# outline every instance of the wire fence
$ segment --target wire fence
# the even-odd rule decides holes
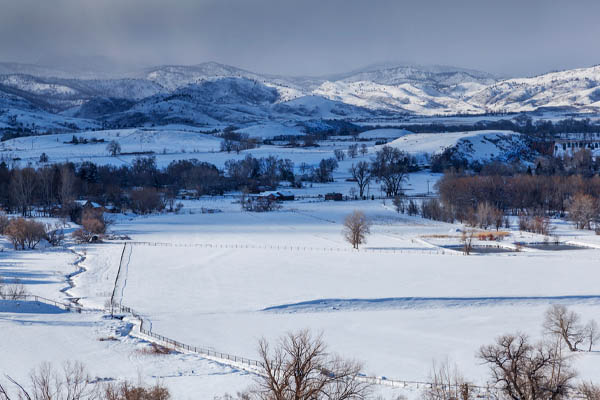
[[[264,364],[260,361],[254,360],[236,355],[223,352],[217,351],[208,347],[192,345],[181,342],[157,333],[153,332],[151,326],[150,322],[143,318],[141,314],[130,307],[118,304],[114,304],[112,307],[113,312],[129,314],[139,321],[140,325],[139,329],[140,333],[156,340],[159,344],[177,351],[184,351],[191,352],[229,362],[246,365],[250,367],[264,368]]]
[[[40,296],[27,294],[16,294],[14,295],[6,296],[1,300],[18,301],[22,301],[35,302],[53,306],[60,309],[67,311],[80,313],[83,311],[83,307],[72,303],[64,303],[60,302]]]
[[[213,243],[179,243],[159,242],[137,241],[128,241],[124,242],[133,246],[142,246],[165,247],[188,248],[225,249],[250,249],[280,251],[303,252],[338,253],[352,253],[357,254],[362,253],[395,254],[443,255],[447,255],[454,256],[463,254],[455,251],[443,249],[435,249],[429,250],[421,249],[399,248],[363,248],[357,249],[337,247],[321,247],[303,246],[281,245],[232,244],[224,243],[217,244]]]

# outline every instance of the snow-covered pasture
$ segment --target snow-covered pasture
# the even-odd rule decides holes
[[[600,295],[597,291],[597,251],[593,249],[557,252],[544,251],[471,256],[430,254],[433,246],[419,239],[421,235],[446,234],[458,227],[400,215],[379,201],[333,203],[294,203],[277,212],[262,214],[238,212],[233,204],[223,205],[223,213],[148,217],[119,222],[114,229],[131,236],[134,241],[168,243],[160,246],[131,245],[123,270],[127,278],[123,290],[123,304],[133,307],[151,321],[153,331],[192,345],[200,345],[250,358],[256,358],[256,341],[262,336],[273,339],[287,331],[308,328],[322,333],[334,352],[362,360],[368,373],[406,380],[426,380],[433,359],[452,358],[470,378],[483,383],[488,372],[475,358],[476,349],[503,333],[523,331],[540,340],[543,314],[550,303],[567,303],[586,318],[600,319]],[[364,252],[349,251],[340,233],[343,217],[353,209],[363,209],[375,222]],[[597,353],[579,355],[575,361],[582,378],[597,376]]]
[[[0,143],[0,158],[11,160],[18,157],[22,164],[38,162],[42,153],[46,153],[49,163],[53,163],[69,161],[76,162],[90,161],[102,165],[128,165],[143,152],[152,152],[159,167],[166,167],[170,162],[185,159],[195,159],[211,163],[222,169],[227,160],[244,158],[249,154],[258,157],[276,156],[280,158],[289,158],[299,166],[303,162],[315,166],[323,159],[334,157],[334,149],[346,149],[351,144],[332,141],[323,142],[319,147],[305,148],[294,148],[266,145],[237,153],[220,152],[221,139],[192,128],[176,127],[172,129],[132,129],[84,132],[79,134],[62,134],[16,138]],[[113,140],[119,143],[122,153],[139,153],[137,154],[122,154],[111,158],[106,146]],[[340,170],[346,171],[352,163],[366,157],[343,161],[340,165]],[[73,137],[88,139],[88,144],[70,144]],[[92,142],[92,138],[105,140],[103,142]],[[373,142],[366,142],[372,152]]]
[[[245,158],[249,153],[255,157],[276,156],[283,159],[290,159],[295,163],[297,170],[301,163],[316,166],[322,159],[334,157],[334,150],[345,150],[354,143],[349,140],[329,140],[320,142],[318,147],[301,148],[270,145],[263,145],[257,148],[235,153],[220,152],[221,139],[195,127],[177,126],[163,128],[150,128],[92,131],[75,134],[58,134],[17,138],[0,143],[0,159],[11,161],[17,157],[21,164],[37,164],[43,152],[48,156],[48,164],[69,161],[75,163],[89,161],[102,165],[128,165],[145,152],[155,157],[158,167],[164,167],[173,161],[185,159],[196,159],[214,164],[219,168],[223,168],[227,160]],[[377,129],[361,133],[360,137],[368,140],[355,143],[367,145],[368,153],[340,161],[336,176],[348,176],[347,171],[352,164],[362,160],[369,161],[381,145],[376,146],[375,142],[382,139],[389,141],[389,145],[414,155],[424,163],[432,155],[454,146],[468,159],[473,160],[503,159],[519,150],[524,145],[519,134],[507,131],[486,131],[414,134],[404,130],[394,129]],[[267,138],[277,134],[290,134],[286,129],[296,129],[284,127],[279,132],[276,127],[268,125],[243,129],[258,137],[262,131]],[[107,146],[112,140],[118,142],[123,153],[115,157],[110,156]],[[88,143],[71,144],[73,136],[86,139]],[[103,142],[92,142],[93,138]]]
[[[0,381],[10,390],[17,389],[5,379],[5,374],[29,387],[29,372],[43,362],[49,362],[59,372],[64,362],[82,361],[92,378],[102,381],[125,380],[135,383],[153,384],[159,382],[167,386],[175,399],[212,399],[227,392],[232,393],[243,390],[252,384],[253,379],[250,374],[193,355],[173,354],[166,356],[148,354],[142,351],[148,348],[148,343],[127,335],[131,326],[121,321],[108,319],[97,313],[86,313],[34,314],[18,312],[0,312],[0,355],[0,371],[2,375]]]
[[[210,361],[194,355],[178,354],[160,356],[147,353],[149,343],[129,335],[132,325],[127,322],[111,319],[101,312],[66,312],[60,308],[25,300],[0,300],[0,381],[10,392],[17,389],[5,379],[5,374],[28,387],[30,371],[46,361],[59,371],[64,362],[81,361],[93,378],[103,381],[119,380],[140,381],[150,384],[160,381],[169,388],[174,398],[181,399],[212,398],[228,392],[233,393],[246,389],[252,382],[253,377],[245,372]],[[88,308],[102,308],[112,293],[122,247],[116,244],[106,244],[90,246],[74,246],[75,253],[65,249],[40,248],[34,251],[13,251],[5,243],[0,254],[0,275],[5,285],[22,284],[28,293],[67,303],[69,299],[81,297],[80,301]],[[84,261],[75,265],[82,255]],[[67,276],[72,276],[72,285],[68,281]]]

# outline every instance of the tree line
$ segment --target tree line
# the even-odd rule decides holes
[[[146,213],[173,206],[173,200],[181,190],[194,191],[196,195],[221,195],[228,191],[245,190],[252,193],[276,189],[283,180],[300,188],[303,181],[320,182],[329,182],[333,180],[332,173],[339,166],[335,158],[324,159],[317,166],[300,165],[300,174],[295,174],[295,164],[290,160],[272,156],[256,158],[249,154],[243,159],[226,161],[224,169],[218,169],[215,165],[195,159],[173,161],[167,167],[158,168],[155,157],[138,157],[129,165],[116,166],[110,165],[98,165],[88,161],[77,164],[68,162],[37,166],[10,166],[5,162],[0,162],[0,207],[12,213],[18,213],[25,217],[31,216],[33,210],[48,215],[59,213],[77,220],[81,211],[76,204],[77,198],[94,201],[104,205],[112,205],[119,209],[129,209],[139,213]]]
[[[503,215],[507,214],[518,215],[551,216],[567,216],[575,222],[578,228],[592,228],[592,223],[600,223],[600,176],[587,177],[579,175],[564,176],[556,175],[551,176],[522,174],[512,176],[492,175],[471,175],[463,173],[448,172],[437,183],[440,200],[441,213],[445,214],[445,219],[472,222],[477,225],[477,219],[481,219],[483,215]]]

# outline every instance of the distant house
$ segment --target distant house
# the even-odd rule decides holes
[[[257,198],[262,199],[266,199],[270,201],[293,201],[295,198],[294,194],[290,192],[273,191],[269,191],[267,192],[263,192],[258,195]]]
[[[104,211],[104,206],[103,206],[98,203],[88,200],[76,200],[75,203],[80,207],[85,210],[93,210]]]
[[[283,201],[291,201],[295,200],[295,196],[292,192],[286,191],[277,192],[280,194],[280,200]]]
[[[325,200],[340,201],[344,200],[343,199],[343,197],[342,193],[332,192],[333,193],[329,193],[325,194]]]

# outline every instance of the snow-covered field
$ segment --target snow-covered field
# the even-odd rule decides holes
[[[349,138],[344,141],[334,138],[319,143],[318,147],[293,147],[265,145],[238,153],[220,152],[221,139],[196,128],[175,125],[170,127],[92,131],[76,134],[59,134],[25,137],[8,140],[0,143],[0,159],[9,162],[17,158],[21,164],[38,163],[42,154],[46,154],[49,163],[92,161],[97,164],[127,165],[140,156],[154,155],[158,167],[164,167],[174,160],[194,159],[209,162],[222,169],[228,159],[243,159],[248,154],[258,157],[275,156],[292,160],[298,166],[302,163],[317,165],[321,159],[334,157],[335,149],[345,150],[354,143]],[[360,133],[361,144],[367,145],[368,153],[352,159],[347,158],[339,163],[338,173],[346,174],[351,164],[363,160],[369,160],[380,145],[374,145],[377,140],[384,140],[391,146],[414,155],[422,162],[426,162],[430,155],[438,153],[450,147],[456,147],[459,153],[471,161],[511,158],[525,147],[519,134],[508,131],[483,131],[415,134],[401,129],[376,129]],[[240,130],[253,136],[268,138],[276,135],[300,133],[296,128],[273,124]],[[122,154],[111,158],[106,146],[112,141],[119,142]],[[88,143],[71,144],[74,135],[77,139],[84,138]]]
[[[453,226],[399,216],[377,201],[334,204],[300,203],[275,213],[249,214],[230,209],[218,214],[185,216],[185,222],[177,216],[155,217],[119,224],[119,231],[130,235],[134,241],[170,243],[175,246],[132,245],[128,253],[127,278],[122,300],[152,321],[153,330],[187,343],[205,346],[256,359],[256,340],[264,336],[272,340],[286,331],[307,328],[322,332],[334,351],[365,361],[367,373],[407,380],[426,380],[433,359],[451,358],[456,361],[470,378],[483,383],[488,371],[475,360],[476,350],[500,334],[521,330],[541,339],[541,323],[548,304],[559,302],[568,304],[588,318],[600,318],[600,298],[595,280],[585,278],[597,274],[597,251],[591,249],[560,252],[541,252],[471,256],[428,254],[429,247],[418,239],[421,235],[449,233]],[[342,217],[354,208],[362,208],[377,222],[364,252],[349,251],[340,234]],[[577,362],[582,377],[592,378],[597,372],[597,357],[593,354],[580,356]],[[203,245],[199,247],[177,247],[190,244]]]
[[[574,231],[570,225],[555,220],[556,233],[564,240],[587,244],[590,248],[568,251],[533,251],[465,256],[439,247],[440,237],[455,238],[460,225],[434,222],[396,213],[391,205],[380,200],[336,202],[302,200],[286,203],[281,210],[270,213],[241,212],[234,196],[187,201],[181,215],[119,216],[111,229],[132,239],[123,252],[122,242],[71,246],[73,251],[47,249],[33,252],[13,252],[5,245],[0,266],[2,277],[19,277],[30,292],[61,301],[75,296],[85,308],[103,308],[112,293],[122,253],[122,279],[116,290],[118,302],[138,310],[154,331],[182,342],[255,359],[258,338],[274,339],[287,331],[307,328],[322,333],[333,352],[362,361],[367,374],[401,380],[427,380],[432,361],[450,358],[473,382],[484,383],[488,372],[475,357],[476,350],[500,334],[521,331],[541,340],[543,314],[548,305],[562,302],[586,318],[600,320],[600,295],[597,288],[598,239],[595,235]],[[9,374],[24,381],[31,367],[44,360],[83,360],[94,377],[141,379],[151,384],[158,378],[173,390],[176,398],[208,398],[245,389],[253,382],[249,373],[190,354],[152,356],[139,351],[149,345],[130,334],[131,322],[107,319],[101,312],[67,313],[51,308],[44,313],[23,309],[0,312],[2,334],[0,370],[18,364]],[[367,244],[357,253],[341,237],[342,218],[354,209],[363,209],[374,222]],[[598,353],[580,353],[573,361],[583,380],[598,377]],[[73,278],[74,287],[69,289],[65,276],[79,270],[73,263],[83,255],[83,271]],[[504,241],[537,241],[539,236],[515,232]],[[389,396],[406,395],[412,399],[419,393],[388,388],[382,392]],[[430,175],[412,176],[414,185],[421,186]],[[202,207],[221,209],[217,214],[201,214]]]

